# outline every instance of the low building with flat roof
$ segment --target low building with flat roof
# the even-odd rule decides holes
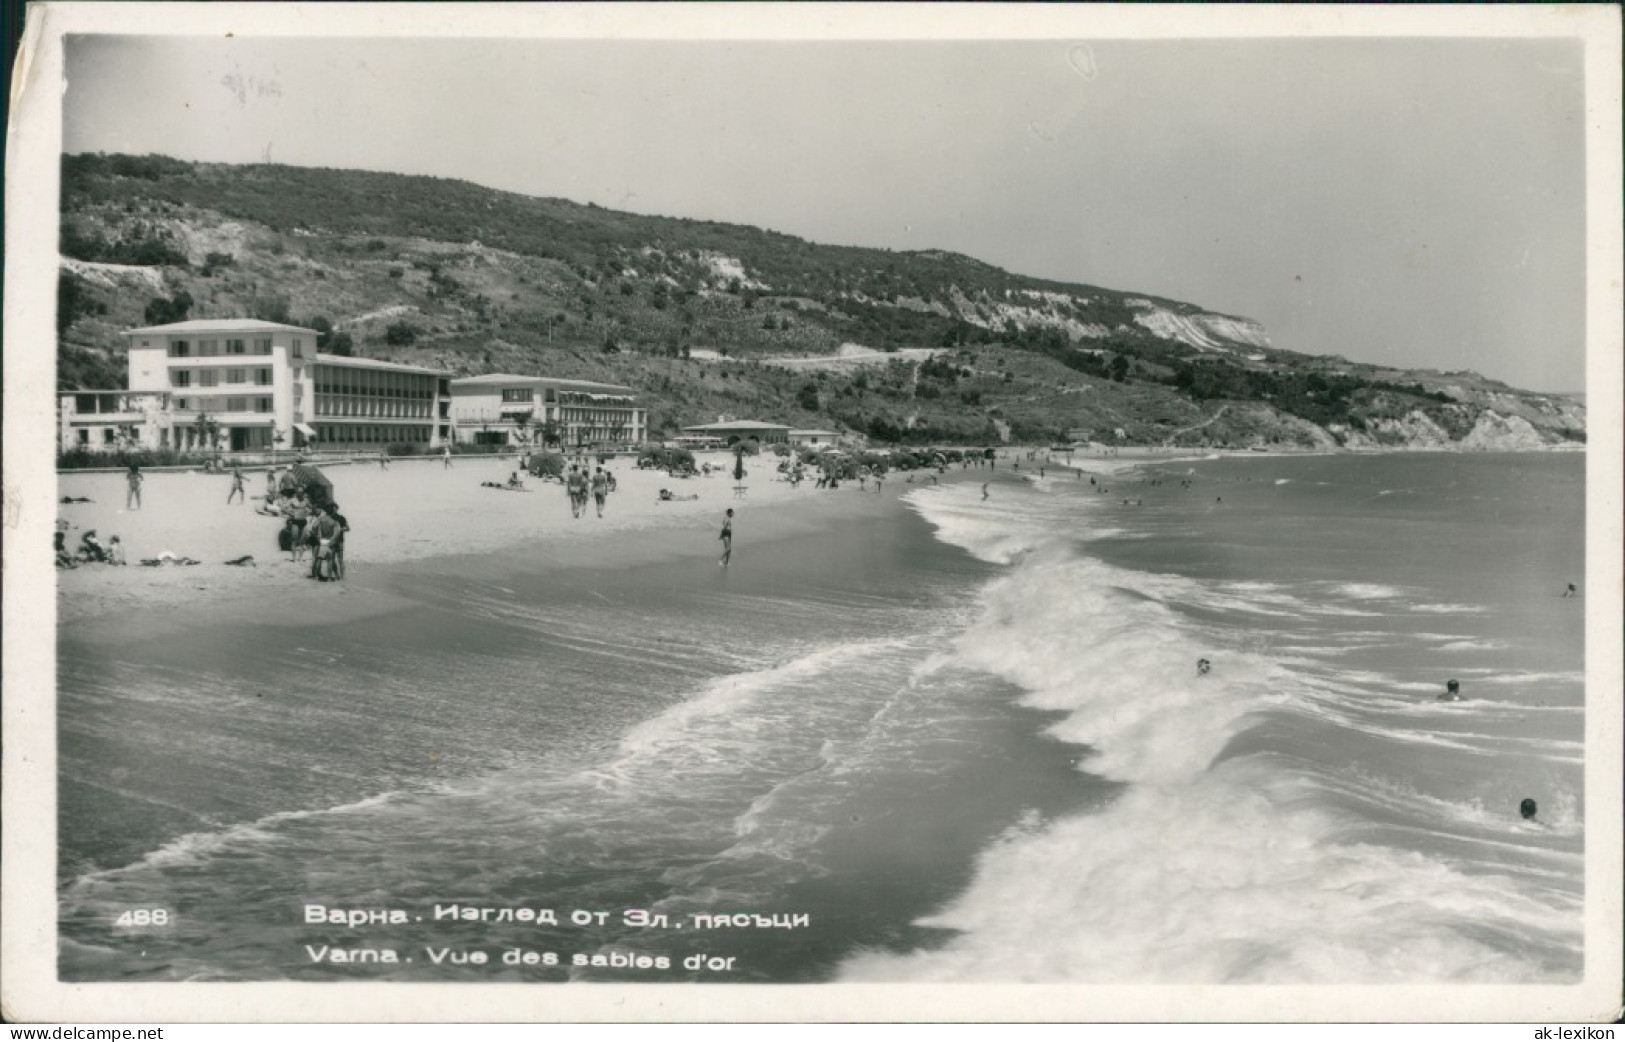
[[[763,444],[788,442],[792,427],[750,420],[723,420],[718,422],[684,427],[678,439],[679,443],[720,441],[726,447],[741,441],[754,438]]]
[[[794,446],[823,447],[836,445],[842,436],[837,432],[820,429],[791,429],[788,433],[789,442]]]
[[[122,449],[163,449],[172,446],[174,436],[169,391],[79,390],[58,395],[59,451],[111,452]]]
[[[541,445],[550,435],[554,442],[564,447],[635,445],[647,440],[647,410],[639,401],[636,389],[628,386],[590,381],[511,374],[488,374],[451,380],[451,412],[455,438],[462,443],[510,445]]]

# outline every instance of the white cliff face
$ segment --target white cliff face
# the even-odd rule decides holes
[[[85,261],[63,257],[60,268],[98,286],[114,289],[133,284],[147,290],[162,291],[164,286],[161,270],[155,267],[139,266]]]
[[[1517,416],[1502,416],[1491,410],[1487,410],[1479,416],[1474,428],[1461,442],[1461,446],[1466,449],[1494,451],[1523,451],[1545,448],[1548,443],[1529,421]]]
[[[1248,320],[1206,313],[1179,315],[1165,309],[1154,307],[1135,315],[1135,322],[1159,337],[1178,341],[1204,351],[1231,352],[1231,343],[1258,347],[1270,347],[1267,334],[1262,326]]]
[[[1368,420],[1364,432],[1338,424],[1330,425],[1326,429],[1341,442],[1344,448],[1353,450],[1406,449],[1426,451],[1447,450],[1482,451],[1533,451],[1557,448],[1581,448],[1580,443],[1571,443],[1546,437],[1530,422],[1519,416],[1503,416],[1488,410],[1479,416],[1473,429],[1459,441],[1452,441],[1447,433],[1423,413],[1413,411],[1402,419]]]
[[[1051,328],[1061,330],[1074,340],[1104,338],[1112,331],[1100,323],[1085,323],[1070,315],[1057,314],[1053,308],[1074,304],[1074,298],[1061,294],[1026,291],[1017,296],[1033,303],[1011,303],[1005,300],[983,297],[973,300],[955,286],[950,288],[951,311],[965,322],[988,330],[1006,324],[1023,331],[1035,328]],[[1089,298],[1078,298],[1077,303],[1085,303]]]

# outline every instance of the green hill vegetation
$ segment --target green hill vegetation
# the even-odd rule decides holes
[[[632,214],[430,177],[268,165],[195,164],[158,156],[78,155],[63,158],[58,384],[63,389],[123,386],[122,328],[192,318],[245,316],[304,324],[320,331],[322,349],[436,366],[461,374],[506,371],[629,383],[648,397],[653,431],[665,434],[724,415],[856,430],[893,443],[1053,441],[1072,437],[1192,445],[1415,443],[1419,431],[1457,441],[1473,432],[1486,409],[1528,425],[1540,442],[1582,439],[1584,407],[1571,399],[1522,393],[1469,373],[1403,372],[1273,349],[1256,323],[1155,296],[1024,277],[957,254],[820,245],[755,227]],[[843,347],[881,353],[880,364],[843,363]]]

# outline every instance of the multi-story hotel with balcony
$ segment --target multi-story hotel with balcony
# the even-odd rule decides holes
[[[449,373],[357,357],[317,354],[317,331],[285,324],[242,319],[192,320],[126,331],[130,385],[127,391],[85,392],[60,396],[62,448],[115,448],[123,444],[151,448],[269,451],[273,448],[382,449],[395,445],[435,448],[451,438]],[[202,445],[204,415],[218,424],[218,445]]]
[[[492,374],[451,380],[451,411],[457,441],[478,444],[541,444],[543,427],[551,421],[558,443],[566,447],[642,443],[647,437],[647,410],[637,403],[637,391],[627,386],[584,381],[505,374]]]

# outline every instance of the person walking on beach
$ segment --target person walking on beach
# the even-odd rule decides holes
[[[379,464],[381,470],[386,471],[389,469],[390,457],[387,449],[379,452]]]
[[[231,489],[228,493],[227,505],[231,503],[234,496],[242,496],[242,502],[246,503],[246,495],[245,480],[239,466],[233,465],[231,473],[232,479]]]
[[[137,464],[131,464],[127,473],[127,509],[141,509],[141,488],[144,479]]]
[[[981,490],[983,495],[981,497],[984,501],[990,498],[988,488],[988,483],[984,483]]]
[[[443,461],[443,469],[450,469],[452,466],[452,453],[449,445],[445,445],[442,453]]]
[[[733,533],[732,527],[734,512],[730,507],[725,513],[725,517],[719,537],[723,545],[723,551],[719,562],[720,566],[727,566],[731,559],[731,553]]]
[[[609,480],[602,467],[596,467],[591,483],[591,489],[595,504],[597,517],[602,519],[608,491]]]
[[[585,474],[577,465],[571,464],[566,484],[572,513],[572,517],[579,517],[584,512],[587,496],[587,479]]]

